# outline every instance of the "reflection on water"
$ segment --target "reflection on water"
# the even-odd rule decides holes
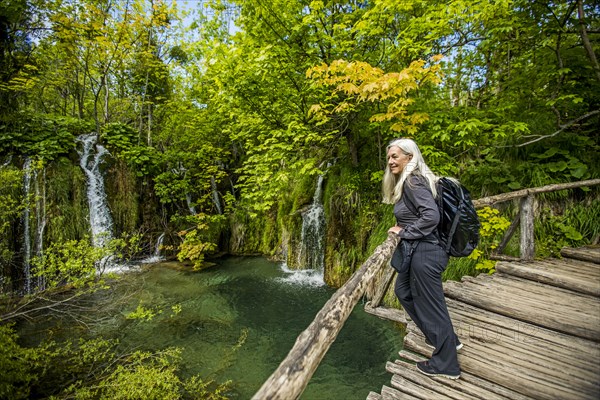
[[[323,285],[323,278],[306,272],[291,271],[277,263],[271,262],[261,257],[229,257],[218,261],[216,266],[201,272],[190,272],[163,264],[142,272],[127,274],[113,290],[124,293],[136,289],[128,298],[128,303],[122,305],[99,323],[91,325],[93,334],[118,338],[124,347],[146,350],[156,350],[171,346],[183,348],[185,373],[196,374],[221,382],[233,381],[232,399],[248,399],[255,393],[289,352],[298,336],[312,321],[317,313],[335,291]],[[369,391],[380,391],[382,384],[389,384],[391,376],[384,371],[386,361],[395,359],[402,344],[400,331],[391,323],[366,314],[360,305],[355,309],[319,367],[302,396],[303,400],[365,399]],[[150,321],[129,320],[124,317],[139,306],[156,311],[156,316]],[[72,331],[74,337],[82,332]]]

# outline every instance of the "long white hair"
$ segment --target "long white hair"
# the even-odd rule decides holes
[[[395,204],[402,196],[404,183],[409,175],[414,172],[420,173],[429,183],[430,188],[434,197],[438,195],[435,187],[439,177],[434,174],[426,164],[420,151],[417,145],[412,139],[404,138],[395,139],[388,144],[386,151],[386,157],[390,147],[396,146],[400,148],[403,153],[413,156],[399,175],[395,175],[391,172],[389,164],[386,160],[386,167],[383,179],[382,186],[383,202],[387,204]]]

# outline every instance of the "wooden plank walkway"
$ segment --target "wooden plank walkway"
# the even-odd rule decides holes
[[[416,370],[414,363],[431,356],[432,348],[425,344],[424,338],[414,323],[408,321],[401,359],[387,363],[386,369],[392,376],[390,386],[383,386],[380,393],[370,392],[366,400],[393,399],[567,399],[600,399],[600,247],[562,250],[563,259],[538,260],[530,263],[516,262],[498,262],[496,274],[466,277],[460,282],[446,282],[444,288],[450,313],[457,333],[465,347],[459,352],[459,362],[463,372],[460,380],[427,377]],[[405,318],[402,311],[380,308],[372,312],[402,322]]]

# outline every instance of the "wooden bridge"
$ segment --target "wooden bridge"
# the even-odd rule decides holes
[[[463,373],[458,381],[441,378],[430,378],[418,372],[412,364],[431,356],[432,348],[425,344],[424,338],[414,323],[408,321],[403,350],[399,354],[401,359],[387,364],[386,368],[392,375],[390,386],[384,386],[379,393],[370,392],[368,399],[599,399],[600,393],[600,247],[577,249],[563,249],[563,259],[540,260],[532,263],[518,262],[498,262],[495,275],[482,274],[475,278],[467,277],[461,282],[446,282],[444,289],[450,314],[457,333],[464,346],[459,353],[459,360]],[[389,317],[406,324],[404,313],[398,310],[386,310]]]
[[[520,225],[520,258],[495,255],[500,260],[493,275],[482,274],[476,277],[464,277],[461,282],[446,282],[444,286],[448,307],[457,333],[464,346],[458,357],[463,372],[459,381],[427,377],[416,370],[414,363],[430,356],[433,349],[425,344],[423,336],[413,323],[407,320],[403,311],[379,306],[395,274],[389,264],[389,260],[399,238],[391,234],[323,307],[309,326],[297,339],[296,343],[277,369],[254,396],[254,400],[273,399],[298,399],[355,305],[365,293],[371,294],[365,310],[380,317],[397,321],[406,325],[404,348],[395,362],[388,362],[386,368],[391,375],[390,385],[372,389],[366,400],[392,399],[600,399],[600,247],[562,250],[563,259],[533,260],[533,197],[536,193],[600,184],[600,179],[571,184],[548,186],[499,195],[475,201],[476,206],[490,205],[502,201],[520,198],[520,211],[500,245],[500,252]]]

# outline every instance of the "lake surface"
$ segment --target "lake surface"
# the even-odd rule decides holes
[[[140,272],[127,274],[114,288],[115,292],[129,291],[128,301],[102,322],[91,325],[94,335],[118,338],[124,347],[148,350],[157,350],[172,346],[183,348],[184,373],[197,374],[220,383],[232,380],[231,399],[249,399],[278,366],[292,347],[297,337],[312,321],[317,313],[335,291],[322,283],[322,277],[312,272],[288,270],[280,264],[261,257],[228,257],[216,261],[217,265],[201,272],[191,272],[178,267],[176,263],[157,264]],[[351,315],[313,377],[301,398],[305,400],[334,400],[365,399],[370,390],[379,392],[382,385],[390,383],[391,375],[385,371],[385,362],[396,359],[402,344],[402,333],[396,324],[365,313],[360,302]],[[149,321],[125,319],[125,316],[140,306],[156,311],[156,316]]]

